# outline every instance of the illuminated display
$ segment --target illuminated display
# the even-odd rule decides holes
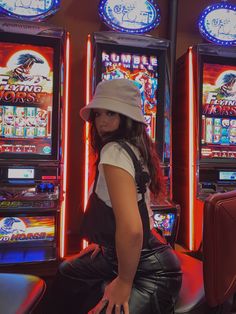
[[[55,237],[55,216],[38,216],[30,217],[26,217],[4,217],[0,218],[0,244],[7,243],[33,242],[44,241],[53,241]]]
[[[0,153],[50,155],[52,143],[51,142],[53,95],[53,48],[49,47],[42,47],[31,45],[0,42],[0,49],[1,53],[0,58]]]
[[[8,178],[11,179],[33,179],[34,177],[34,169],[25,169],[9,168],[8,171]]]
[[[171,148],[170,137],[171,131],[171,127],[170,120],[171,122],[170,98],[170,92],[168,86],[168,81],[167,79],[165,83],[166,85],[166,93],[165,97],[166,103],[165,101],[165,106],[164,113],[165,111],[164,120],[164,132],[165,130],[164,137],[164,157],[166,160],[170,160]]]
[[[231,5],[227,3],[221,3],[219,4],[211,5],[204,10],[200,18],[199,23],[199,29],[201,34],[208,40],[216,44],[223,45],[236,45],[236,6]]]
[[[60,0],[5,0],[0,0],[0,13],[7,16],[11,16],[17,18],[32,20],[37,20],[39,21],[50,15],[54,14],[59,8],[60,4]]]
[[[158,82],[158,60],[156,56],[152,55],[146,55],[135,53],[124,53],[108,52],[104,50],[102,53],[102,80],[108,80],[120,78],[124,78],[128,79],[133,80],[135,85],[140,89],[142,101],[142,109],[147,126],[147,130],[152,140],[156,141],[156,124],[157,108],[158,104],[157,100]]]
[[[201,152],[201,158],[236,158],[236,65],[228,65],[204,63],[203,68],[203,80],[202,103],[202,113],[201,117],[202,123]]]
[[[103,21],[111,28],[122,32],[135,33],[143,33],[149,31],[159,25],[160,21],[160,11],[158,5],[152,0],[140,0],[136,1],[132,0],[101,0],[99,6],[99,13]]]
[[[175,214],[171,213],[155,213],[153,219],[154,217],[154,227],[155,227],[162,231],[163,236],[171,236],[173,231],[173,229],[175,222]]]
[[[236,181],[236,172],[232,171],[220,171],[219,174],[219,180],[235,181]]]

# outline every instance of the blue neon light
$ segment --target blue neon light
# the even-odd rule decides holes
[[[13,248],[8,248],[8,250],[2,252],[0,256],[0,263],[2,264],[6,264],[15,263],[13,264],[21,263],[34,262],[45,261],[47,260],[46,251],[44,248],[32,248],[27,250],[24,248],[19,249]]]
[[[0,0],[0,14],[9,17],[27,20],[36,21],[40,21],[44,19],[50,15],[54,14],[59,8],[61,0]]]
[[[158,6],[155,2],[155,0],[100,0],[99,7],[99,14],[104,23],[110,28],[114,30],[123,32],[132,33],[144,33],[149,31],[153,29],[159,25],[160,21],[160,10]]]
[[[198,25],[200,32],[205,39],[216,44],[220,45],[231,46],[236,45],[236,6],[226,3],[218,3],[220,4],[215,4],[207,7],[202,13],[200,17]]]

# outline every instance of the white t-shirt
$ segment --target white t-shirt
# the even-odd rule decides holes
[[[95,191],[97,195],[107,206],[111,207],[111,203],[104,174],[102,165],[107,164],[119,167],[125,170],[135,179],[135,169],[131,158],[124,148],[116,142],[110,142],[103,147],[100,154],[100,161],[98,167],[99,173],[96,187]],[[150,220],[150,227],[154,226],[151,218],[152,214],[152,211],[150,207],[150,191],[147,186],[147,190],[145,194],[145,199],[149,214]],[[128,143],[137,157],[142,163],[141,158],[139,151],[135,146]],[[142,195],[137,192],[137,199],[138,201],[142,199]],[[143,165],[144,171],[148,168]]]

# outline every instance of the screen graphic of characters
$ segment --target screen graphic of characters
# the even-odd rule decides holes
[[[154,217],[154,227],[155,227],[162,231],[162,234],[165,236],[171,236],[172,234],[173,229],[175,221],[175,215],[172,213],[155,213],[153,219]]]
[[[148,133],[153,141],[157,140],[156,139],[156,120],[158,103],[157,101],[158,79],[158,60],[156,56],[151,55],[147,55],[132,53],[122,53],[102,51],[102,80],[108,80],[120,78],[124,78],[128,79],[133,80],[135,85],[140,89],[142,101],[142,109],[145,119],[147,123],[147,129]]]
[[[0,143],[0,153],[23,154],[50,155],[52,146],[51,138],[52,122],[53,96],[53,48],[49,47],[43,47],[32,45],[0,42]]]
[[[169,86],[166,86],[166,93],[165,97],[166,101],[165,103],[164,118],[164,132],[165,130],[164,136],[165,140],[164,141],[164,156],[165,160],[170,160],[171,149],[171,145],[170,141],[171,127],[170,120],[171,122],[170,107],[170,93],[168,87]],[[166,79],[166,83],[167,85],[167,80]]]
[[[202,124],[201,149],[201,158],[236,158],[236,65],[228,65],[204,63],[203,68],[203,84],[202,103],[201,120]]]

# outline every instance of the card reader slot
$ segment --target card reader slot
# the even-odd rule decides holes
[[[211,183],[202,183],[201,185],[202,189],[207,190],[212,190],[216,192],[216,185]]]

